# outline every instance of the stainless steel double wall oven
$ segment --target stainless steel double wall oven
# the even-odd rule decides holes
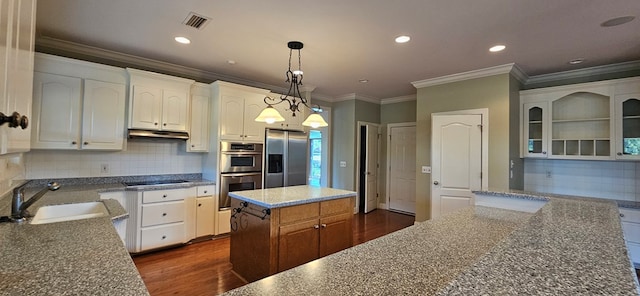
[[[220,173],[221,177],[219,204],[219,209],[224,210],[230,208],[230,198],[227,193],[234,191],[250,190],[262,188],[262,158],[263,144],[254,144],[227,142],[222,141],[221,146]]]

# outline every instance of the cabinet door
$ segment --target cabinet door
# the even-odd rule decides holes
[[[24,0],[22,1],[0,1],[0,54],[0,73],[0,111],[8,115],[16,112],[32,120],[32,104],[34,49],[34,41],[36,0]],[[10,128],[5,124],[0,129],[0,154],[29,151],[31,142],[31,124],[26,129],[16,128]]]
[[[319,256],[321,257],[343,250],[352,246],[353,234],[351,218],[354,214],[348,213],[340,215],[327,217],[320,219],[320,239]]]
[[[616,141],[615,145],[616,149],[616,159],[625,159],[636,160],[640,159],[640,93],[633,94],[619,95],[615,97],[615,111]]]
[[[547,154],[547,132],[549,123],[548,118],[548,113],[547,102],[537,102],[533,103],[527,103],[523,104],[523,144],[523,153],[524,157],[539,157],[546,158]]]
[[[82,139],[82,149],[99,150],[122,150],[123,146],[124,138],[125,100],[125,85],[91,80],[85,80],[84,85]]]
[[[129,124],[129,128],[135,128],[152,130],[156,130],[160,129],[160,123],[162,108],[162,91],[158,88],[154,88],[138,85],[133,85],[133,94],[131,100]]]
[[[311,261],[317,259],[319,255],[319,228],[318,219],[313,219],[285,226],[280,226],[278,258],[278,271],[286,270]]]
[[[187,152],[208,152],[209,148],[209,97],[205,96],[193,95],[191,99],[190,128],[189,139],[187,142]]]
[[[196,237],[199,237],[214,234],[214,200],[212,195],[207,197],[198,197],[196,200]]]
[[[221,139],[234,140],[243,140],[244,136],[243,128],[244,114],[244,99],[240,97],[227,95],[223,95],[220,100],[220,135]]]
[[[81,79],[79,78],[35,72],[34,76],[33,93],[32,148],[37,149],[78,149],[80,140]]]
[[[184,92],[169,90],[163,90],[162,111],[162,123],[161,130],[176,131],[187,131],[188,98],[188,94]]]
[[[256,122],[255,120],[261,112],[266,106],[262,100],[263,99],[253,98],[246,98],[244,108],[244,140],[255,142],[264,142],[265,134],[265,130],[266,124],[261,122]]]

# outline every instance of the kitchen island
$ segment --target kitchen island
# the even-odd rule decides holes
[[[638,295],[637,282],[624,243],[617,204],[613,201],[574,197],[568,198],[542,196],[549,201],[535,213],[531,213],[479,206],[470,207],[440,218],[424,222],[280,273],[231,291],[224,295]]]
[[[336,189],[303,185],[286,187],[255,190],[230,192],[232,213],[230,221],[231,225],[231,235],[230,258],[234,272],[246,281],[251,282],[342,250],[352,246],[352,225],[354,202],[356,192]]]

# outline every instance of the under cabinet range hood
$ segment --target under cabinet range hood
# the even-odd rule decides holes
[[[188,140],[190,135],[186,132],[162,131],[145,130],[137,129],[128,129],[128,139],[140,138],[173,139],[184,140]]]

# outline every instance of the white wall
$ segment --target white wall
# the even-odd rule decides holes
[[[640,201],[640,182],[636,181],[640,178],[640,162],[589,161],[575,160],[559,160],[525,159],[524,190],[529,191],[571,195],[595,197],[621,200]]]
[[[177,174],[201,173],[202,167],[202,153],[185,153],[185,143],[177,140],[135,140],[128,142],[126,151],[106,152],[83,151],[45,150],[33,150],[25,154],[26,174],[28,179],[63,178],[122,176],[139,175]],[[105,173],[101,171],[101,164],[108,164],[109,172]]]

